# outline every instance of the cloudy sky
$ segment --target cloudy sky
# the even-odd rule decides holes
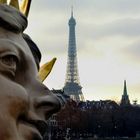
[[[37,0],[32,2],[32,4],[29,16],[29,23],[28,28],[26,31],[38,45],[40,48],[43,56],[42,60],[42,64],[47,61],[48,61],[54,57],[57,57],[57,61],[54,67],[52,72],[46,80],[45,83],[50,89],[54,88],[59,89],[64,86],[66,70],[67,59],[68,39],[68,34],[69,30],[68,25],[68,21],[70,17],[72,2],[74,9],[74,16],[77,22],[76,29],[76,36],[78,55],[78,63],[80,79],[81,86],[83,87],[83,93],[86,99],[90,100],[111,99],[115,100],[120,101],[123,90],[123,83],[125,78],[127,81],[127,87],[130,100],[138,99],[140,104],[140,0],[72,0]]]

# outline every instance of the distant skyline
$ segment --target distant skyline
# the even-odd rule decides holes
[[[140,42],[140,7],[139,9],[140,1],[138,0],[102,0],[104,1],[96,0],[73,0],[74,13],[74,17],[76,20],[76,38],[78,54],[78,62],[80,81],[83,88],[83,94],[87,100],[113,99],[119,101],[120,101],[123,93],[123,83],[125,79],[127,82],[127,90],[132,104],[132,100],[138,99],[138,103],[140,103]],[[38,45],[42,53],[42,64],[47,61],[48,61],[54,57],[58,57],[56,63],[51,73],[45,82],[46,85],[51,89],[58,89],[63,88],[65,80],[66,68],[67,60],[68,38],[68,21],[70,17],[71,13],[71,0],[42,0],[40,1],[32,1],[31,9],[29,16],[29,23],[28,27],[26,31]]]

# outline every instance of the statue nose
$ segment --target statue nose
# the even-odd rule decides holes
[[[50,95],[42,96],[37,98],[35,103],[35,107],[42,116],[42,113],[45,118],[46,119],[47,119],[53,114],[57,112],[61,109],[61,103],[60,101],[55,95],[51,94]]]

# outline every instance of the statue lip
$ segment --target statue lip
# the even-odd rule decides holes
[[[42,120],[28,120],[28,123],[32,125],[38,130],[42,137],[43,137],[47,129],[47,127],[48,127],[46,122]]]
[[[38,133],[39,131],[40,136],[42,136],[43,137],[46,131],[48,126],[46,122],[44,120],[34,119],[30,116],[29,118],[29,116],[27,117],[26,115],[22,115],[19,117],[19,121],[25,124],[26,125],[28,125],[36,129],[37,129]]]

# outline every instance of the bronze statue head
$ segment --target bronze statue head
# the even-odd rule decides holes
[[[43,135],[44,131],[40,130],[46,125],[45,120],[49,118],[52,114],[60,109],[60,102],[58,98],[54,95],[52,93],[47,87],[40,82],[38,75],[38,61],[36,61],[35,53],[32,49],[30,45],[26,39],[28,38],[30,41],[30,38],[23,37],[23,32],[27,25],[27,21],[26,17],[13,7],[2,4],[0,4],[0,140],[41,140]]]

